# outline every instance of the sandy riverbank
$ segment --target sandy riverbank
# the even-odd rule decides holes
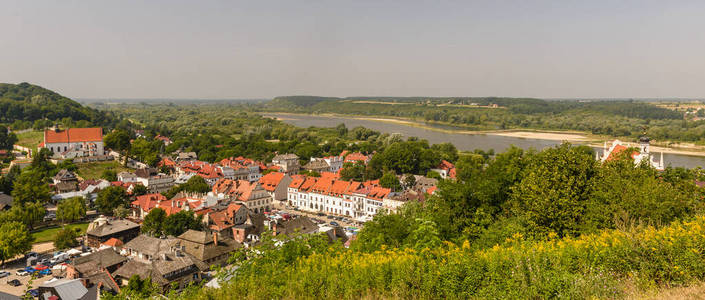
[[[593,147],[602,148],[604,144],[605,138],[593,136],[589,134],[582,134],[578,132],[545,131],[537,130],[532,131],[518,130],[481,130],[475,131],[471,130],[439,128],[417,121],[393,118],[371,117],[325,113],[327,114],[318,114],[314,116],[345,118],[370,121],[391,123],[415,127],[441,132],[473,135],[478,134],[492,135],[521,138],[530,139],[560,141],[566,141],[574,143],[586,144]],[[676,147],[664,147],[651,145],[651,153],[659,153],[695,156],[705,156],[705,149],[696,149],[689,147],[680,148]],[[298,116],[306,116],[309,114],[283,113],[273,113],[271,114]],[[277,116],[276,119],[284,121],[292,119],[290,118]],[[607,138],[608,144],[616,138]]]

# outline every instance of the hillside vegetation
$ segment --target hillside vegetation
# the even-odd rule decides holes
[[[8,125],[15,130],[35,127],[39,129],[57,123],[61,123],[67,127],[106,126],[113,123],[114,119],[110,114],[86,107],[77,102],[45,88],[27,83],[16,84],[0,83],[0,123]]]

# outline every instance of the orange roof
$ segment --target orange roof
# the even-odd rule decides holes
[[[437,189],[437,187],[435,186],[431,186],[433,187],[430,187],[426,189],[426,193],[431,194],[433,194]]]
[[[317,183],[318,179],[319,178],[313,177],[307,177],[303,183],[301,184],[300,189],[302,191],[307,191],[310,189]]]
[[[290,183],[288,187],[293,188],[298,188],[305,182],[306,178],[305,176],[301,175],[293,175],[292,178],[293,179],[291,183]]]
[[[259,181],[262,185],[264,189],[271,192],[275,190],[281,181],[285,176],[285,174],[283,173],[277,172],[273,172],[267,174],[262,177],[261,177]]]
[[[44,143],[54,143],[95,142],[102,141],[103,136],[102,133],[102,128],[68,128],[70,129],[56,131],[48,129],[44,131]]]
[[[622,152],[628,149],[627,147],[620,144],[619,144],[615,146],[606,159],[606,161],[610,161],[616,159],[617,155]],[[632,158],[636,157],[639,153],[637,151],[633,151],[631,155],[631,159]]]
[[[111,238],[101,244],[113,247],[119,247],[123,245],[123,242],[120,240],[116,238]]]
[[[311,191],[324,194],[327,193],[330,189],[333,183],[333,179],[325,178],[321,177],[311,188]]]
[[[171,159],[167,157],[163,158],[157,165],[159,167],[165,166],[170,167],[174,167],[178,164]]]
[[[368,195],[368,198],[379,200],[383,199],[386,196],[391,192],[391,189],[387,188],[377,187],[372,187]]]
[[[148,194],[136,197],[136,200],[131,203],[133,207],[139,207],[146,212],[148,212],[152,209],[157,206],[160,201],[167,201],[166,197],[161,194],[156,193],[154,194]]]
[[[368,156],[358,152],[354,152],[356,153],[351,153],[346,156],[344,162],[366,162],[370,159],[369,158]]]
[[[449,170],[455,167],[454,166],[452,163],[451,163],[445,160],[442,160],[440,164],[435,168],[445,170]]]
[[[335,179],[339,179],[340,177],[341,176],[337,173],[329,172],[320,172],[321,178],[329,179],[330,180]]]
[[[346,192],[349,186],[350,186],[350,182],[347,181],[337,180],[335,181],[334,181],[329,190],[329,194],[334,195],[340,195]]]

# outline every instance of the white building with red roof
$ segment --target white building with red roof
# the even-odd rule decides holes
[[[455,165],[445,160],[442,160],[440,164],[434,168],[431,169],[431,171],[434,171],[440,174],[441,178],[445,179],[450,178],[455,178]]]
[[[660,158],[657,162],[650,152],[650,139],[647,137],[641,137],[638,144],[634,145],[617,140],[613,141],[611,146],[608,147],[607,141],[605,142],[602,155],[596,151],[596,159],[601,162],[611,161],[618,158],[619,154],[631,148],[635,149],[628,155],[634,160],[634,164],[638,165],[646,161],[649,165],[657,170],[664,170],[665,166],[662,151],[660,155]]]
[[[100,156],[105,155],[103,140],[103,135],[102,128],[77,128],[61,129],[57,127],[53,127],[44,131],[44,141],[38,146],[41,148],[46,148],[53,152],[55,156],[67,159],[70,158],[92,156]]]

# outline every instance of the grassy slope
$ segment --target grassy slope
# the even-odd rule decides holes
[[[62,227],[50,227],[52,228],[47,228],[31,233],[35,240],[34,243],[40,243],[53,241],[56,234]],[[67,225],[66,227],[71,228],[81,228],[81,234],[85,233],[88,226],[87,222],[83,223],[79,223]]]
[[[17,134],[18,142],[15,144],[26,147],[37,150],[36,149],[39,143],[43,141],[43,131],[36,131],[31,131],[25,132]]]
[[[100,179],[102,174],[106,170],[113,170],[117,173],[124,171],[130,171],[130,169],[123,166],[116,161],[111,161],[107,162],[103,162],[87,163],[77,164],[78,168],[77,173],[81,178],[86,179]]]

